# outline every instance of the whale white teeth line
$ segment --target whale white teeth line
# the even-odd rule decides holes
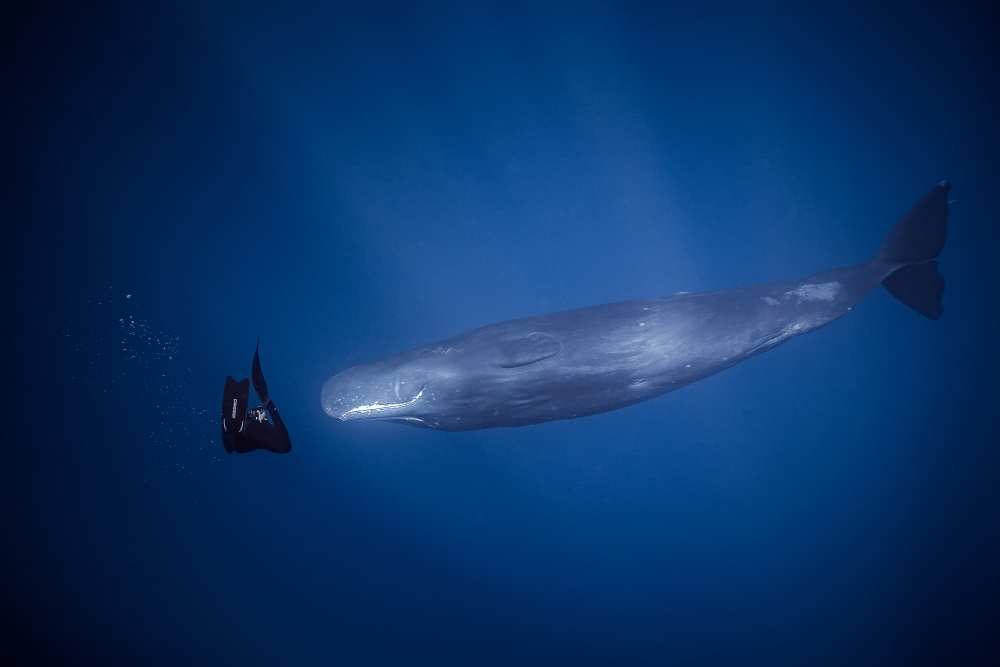
[[[344,412],[341,416],[341,418],[358,415],[367,415],[383,413],[389,410],[406,408],[415,404],[422,396],[425,388],[421,388],[419,392],[411,399],[407,401],[394,403],[374,403],[355,407]],[[398,395],[398,383],[396,387]]]

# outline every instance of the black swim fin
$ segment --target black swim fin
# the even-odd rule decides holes
[[[222,429],[224,434],[231,434],[242,433],[245,429],[249,395],[249,378],[238,381],[228,375],[225,381],[222,408]]]
[[[890,267],[890,273],[882,280],[882,284],[895,298],[929,319],[939,319],[943,311],[942,300],[945,281],[938,271],[936,258],[943,248],[947,234],[949,182],[943,180],[912,208],[890,231],[883,243],[876,260]]]
[[[262,402],[266,404],[269,396],[267,386],[261,367],[259,356],[259,338],[255,351],[252,366],[252,375],[254,388],[259,397],[261,398]]]

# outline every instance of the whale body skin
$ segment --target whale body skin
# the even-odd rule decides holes
[[[939,317],[943,283],[934,260],[944,242],[948,184],[942,182],[894,227],[876,258],[855,266],[835,269],[801,279],[705,293],[682,293],[662,298],[619,302],[490,324],[460,335],[339,372],[324,384],[320,400],[325,413],[340,420],[386,420],[449,431],[516,426],[581,417],[620,408],[667,393],[718,372],[841,317],[881,283],[900,300],[931,319]]]

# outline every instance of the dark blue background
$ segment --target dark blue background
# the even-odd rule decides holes
[[[15,22],[13,264],[8,311],[25,324],[12,350],[18,377],[7,469],[12,511],[8,545],[17,649],[82,662],[297,664],[915,664],[984,664],[995,658],[999,544],[996,409],[996,54],[989,12],[960,9],[792,12],[765,5],[702,14],[671,8],[577,6],[572,9],[425,7],[197,3],[179,8],[39,9]],[[942,264],[948,284],[944,319],[928,322],[878,291],[848,318],[675,394],[607,415],[518,429],[449,434],[378,423],[337,424],[319,410],[321,382],[343,367],[492,321],[615,300],[789,278],[867,258],[897,217],[942,177],[954,182],[952,225]],[[216,416],[224,375],[245,376],[258,334],[271,389],[293,433],[293,455],[224,456]]]

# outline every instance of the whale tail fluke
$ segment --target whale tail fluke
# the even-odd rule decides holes
[[[944,246],[947,231],[949,182],[942,181],[915,205],[891,230],[885,239],[877,256],[877,261],[888,266],[889,273],[882,281],[882,285],[901,302],[928,318],[937,319],[941,318],[944,280],[938,271],[936,258]]]
[[[919,313],[930,319],[936,320],[940,318],[943,312],[942,299],[944,288],[944,279],[938,271],[938,261],[932,261],[906,266],[896,271],[882,281],[882,285],[897,299]]]

